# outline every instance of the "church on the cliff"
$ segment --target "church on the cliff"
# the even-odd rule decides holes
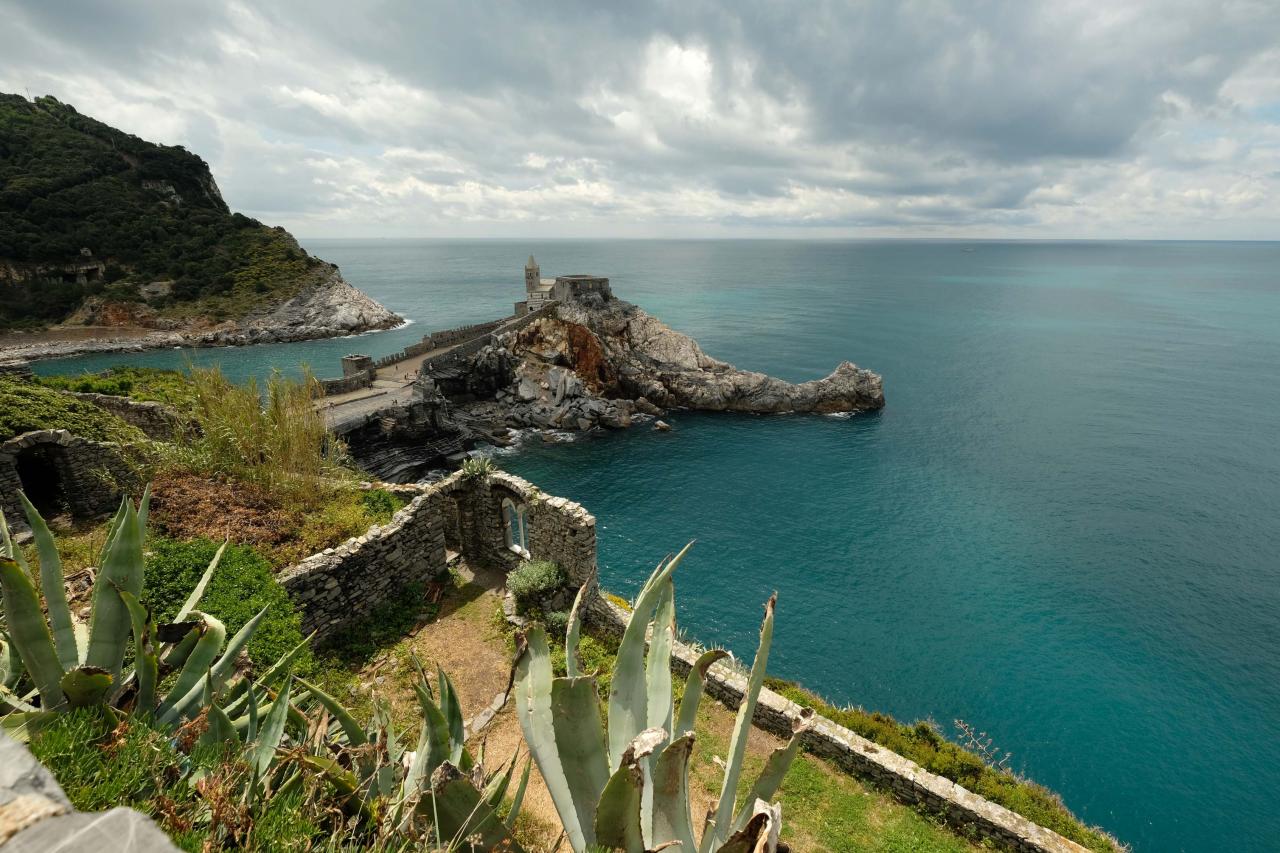
[[[524,269],[526,300],[515,303],[515,315],[521,316],[541,309],[553,302],[562,302],[591,291],[598,294],[607,301],[612,296],[608,278],[581,274],[558,276],[554,278],[540,278],[540,268],[533,255],[530,255]]]

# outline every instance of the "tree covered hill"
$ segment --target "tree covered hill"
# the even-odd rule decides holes
[[[79,308],[78,322],[97,324],[110,315],[147,325],[151,322],[236,319],[287,299],[333,267],[307,255],[287,233],[228,209],[204,159],[179,146],[160,146],[108,126],[51,97],[27,98],[0,92],[0,300],[0,327],[36,326],[63,321]],[[115,306],[115,312],[85,312],[86,299],[93,306]]]

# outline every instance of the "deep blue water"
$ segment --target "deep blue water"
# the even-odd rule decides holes
[[[312,242],[308,248],[341,265],[347,278],[418,325],[349,340],[196,353],[239,376],[308,361],[324,376],[345,352],[390,353],[429,330],[504,314],[520,293],[522,260],[535,251],[545,274],[589,272],[611,276],[615,291],[700,340],[710,354],[795,381],[820,377],[845,357],[883,373],[888,404],[882,413],[848,419],[817,416],[755,417],[674,413],[672,433],[635,430],[528,448],[503,460],[504,466],[589,507],[598,516],[603,584],[631,595],[661,556],[695,537],[700,541],[678,575],[681,625],[696,637],[751,656],[763,601],[775,589],[780,597],[772,670],[833,697],[908,719],[968,720],[1013,754],[1012,766],[1061,793],[1072,809],[1143,851],[1280,849],[1280,414],[1280,244],[1177,243],[733,242]],[[49,363],[42,370],[78,370],[118,362],[180,364],[184,353],[161,353]]]

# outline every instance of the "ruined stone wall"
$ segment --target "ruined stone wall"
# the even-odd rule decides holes
[[[381,604],[393,598],[405,587],[425,583],[446,571],[444,522],[438,492],[429,489],[397,512],[386,526],[374,526],[363,535],[309,557],[281,573],[279,581],[301,612],[303,634],[316,633],[316,642],[322,642],[347,624],[368,616]]]
[[[371,386],[376,376],[376,369],[369,370],[339,378],[318,380],[324,396],[331,396],[358,390]]]
[[[585,582],[594,569],[596,557],[595,518],[579,505],[565,499],[546,496],[525,480],[499,471],[488,477],[466,478],[459,471],[444,480],[421,489],[421,493],[397,513],[387,526],[371,528],[366,534],[308,558],[281,573],[279,580],[301,612],[303,633],[317,632],[318,642],[368,614],[406,586],[424,583],[441,575],[447,568],[446,548],[457,551],[476,565],[513,569],[526,558],[506,547],[501,504],[505,497],[525,507],[528,550],[532,558],[552,561],[563,567],[575,587]]]
[[[121,396],[81,392],[64,392],[90,403],[116,416],[139,429],[151,438],[163,441],[172,441],[180,436],[183,431],[182,419],[176,410],[162,403],[149,401],[137,401]]]
[[[27,453],[40,452],[46,456],[60,485],[60,491],[72,515],[81,519],[90,519],[111,514],[117,508],[123,493],[140,491],[141,485],[137,472],[129,463],[126,453],[118,445],[93,441],[73,434],[66,430],[43,430],[25,433],[0,444],[0,504],[11,527],[20,532],[28,531],[24,513],[17,497],[17,490],[23,487],[18,468],[20,458]]]
[[[1087,853],[1086,848],[950,781],[818,714],[814,725],[801,736],[806,750],[830,761],[852,775],[871,782],[900,801],[932,813],[945,815],[949,822],[970,828],[981,838],[993,841],[1001,848],[1027,853]],[[752,724],[785,739],[790,737],[803,708],[766,688],[762,688],[753,716]],[[705,692],[735,710],[742,702],[748,686],[748,677],[723,663],[717,663],[708,671]],[[597,594],[588,603],[587,621],[593,628],[615,634],[623,633],[631,614]],[[700,652],[677,640],[672,651],[673,668],[681,677],[688,674]]]

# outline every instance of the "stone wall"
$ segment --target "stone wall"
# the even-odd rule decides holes
[[[332,379],[322,379],[318,381],[324,396],[331,396],[363,389],[371,386],[376,376],[376,370],[371,369],[364,372]]]
[[[393,598],[405,587],[425,583],[446,571],[444,526],[439,494],[429,489],[397,512],[387,525],[373,527],[363,535],[314,555],[282,572],[279,580],[301,612],[303,634],[315,632],[317,642],[322,641],[347,624],[368,616],[381,604]]]
[[[22,533],[28,530],[17,492],[20,488],[31,493],[56,487],[58,495],[75,518],[88,519],[109,515],[116,509],[124,492],[141,490],[138,475],[118,445],[89,440],[62,429],[27,432],[0,445],[0,505],[11,528]],[[38,463],[45,477],[55,478],[54,482],[23,483],[19,468],[34,461]]]
[[[163,441],[173,441],[184,433],[183,419],[176,410],[162,403],[149,401],[136,401],[126,397],[94,393],[76,392],[64,392],[90,403],[116,416],[139,429],[151,438]]]
[[[900,801],[946,817],[954,825],[963,825],[1000,847],[1026,853],[1087,853],[1086,848],[964,788],[956,783],[928,771],[913,762],[866,739],[818,714],[812,727],[801,736],[806,750],[830,761],[852,775],[868,780]],[[763,687],[754,713],[753,724],[782,738],[789,738],[803,710],[800,706]],[[705,692],[734,710],[740,705],[746,693],[748,678],[728,665],[717,663],[708,671]],[[615,634],[623,633],[631,614],[598,594],[588,603],[587,622],[594,628]],[[681,676],[687,675],[700,652],[677,640],[672,651],[673,669]]]
[[[531,558],[550,560],[564,568],[575,588],[590,576],[596,560],[595,518],[579,505],[565,499],[546,496],[526,480],[499,471],[488,477],[467,478],[458,472],[439,482],[419,489],[421,493],[397,513],[388,525],[369,529],[367,534],[315,555],[285,570],[278,578],[302,613],[303,633],[317,632],[318,642],[365,616],[409,585],[426,583],[446,572],[448,547],[479,565],[511,569],[527,558],[507,548],[503,523],[502,501],[505,497],[524,508],[528,551]]]

